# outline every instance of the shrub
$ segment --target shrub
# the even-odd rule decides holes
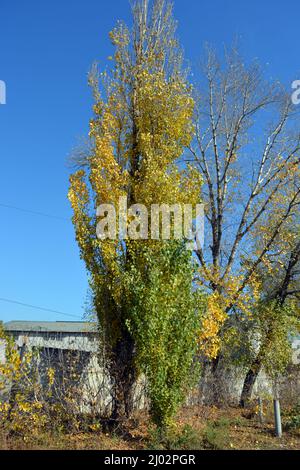
[[[286,428],[289,430],[293,430],[300,431],[300,401],[296,406],[295,405],[287,415]]]
[[[173,427],[165,431],[163,431],[157,427],[149,431],[150,437],[148,443],[148,449],[153,450],[198,450],[202,449],[202,441],[201,437],[197,431],[189,425],[185,425],[182,429],[178,430]]]
[[[208,424],[205,429],[203,433],[203,444],[205,449],[214,450],[224,450],[230,447],[229,429],[230,421],[222,417],[221,419]]]

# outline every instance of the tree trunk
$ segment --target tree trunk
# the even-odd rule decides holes
[[[222,387],[220,376],[219,365],[221,361],[221,357],[219,353],[216,358],[211,361],[211,371],[212,381],[211,385],[212,389],[211,393],[213,405],[220,406],[223,400]]]
[[[17,395],[20,389],[24,384],[19,382],[15,377],[15,373],[12,379],[11,388],[9,396],[9,399],[8,404],[9,402],[8,421],[11,422],[12,420],[12,414],[15,408]],[[26,346],[24,343],[19,349],[19,350],[21,365],[20,367],[22,367],[22,362],[25,354]]]
[[[133,339],[128,331],[123,331],[122,337],[117,342],[113,349],[110,367],[110,372],[113,382],[113,397],[111,420],[117,425],[130,416],[134,408],[134,386],[137,379],[137,375],[134,360],[135,348]]]
[[[254,362],[252,364],[246,375],[244,382],[240,400],[240,406],[244,408],[250,400],[252,395],[253,389],[257,379],[262,367],[262,359],[260,355],[258,355]]]
[[[261,344],[258,352],[256,357],[248,371],[245,378],[241,395],[240,402],[240,407],[245,407],[251,398],[254,386],[256,382],[258,376],[263,366],[266,351],[268,351],[271,344],[272,344],[273,338],[275,332],[274,325],[270,325],[265,339]]]

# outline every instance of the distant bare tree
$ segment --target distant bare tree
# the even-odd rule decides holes
[[[292,182],[299,170],[300,154],[300,137],[299,114],[292,102],[291,97],[278,82],[266,80],[262,69],[256,62],[246,65],[236,48],[226,51],[221,62],[212,48],[207,47],[207,59],[197,86],[197,104],[195,116],[195,137],[185,161],[198,169],[204,178],[203,196],[206,207],[206,244],[196,252],[200,266],[199,281],[217,300],[225,313],[251,311],[260,297],[260,270],[269,254],[273,251],[276,241],[281,237],[290,218],[297,210],[300,194],[300,187],[286,194],[283,189]],[[263,237],[264,243],[256,245],[257,233],[272,213],[273,223],[268,225]],[[220,358],[221,340],[219,347],[211,349],[212,367],[216,373]],[[217,323],[221,339],[226,321]],[[273,211],[278,204],[280,210]]]
[[[276,223],[267,235],[267,242],[259,252],[253,253],[253,233],[265,214],[271,209],[274,200],[299,169],[300,134],[298,117],[290,97],[277,82],[268,82],[264,80],[261,68],[255,63],[246,66],[235,49],[225,53],[225,62],[221,64],[212,50],[208,49],[207,62],[204,68],[205,84],[200,83],[196,116],[196,139],[190,147],[190,156],[187,160],[198,168],[204,179],[204,197],[206,204],[206,217],[208,225],[206,250],[199,250],[197,254],[207,286],[211,289],[223,291],[225,281],[242,268],[243,274],[227,306],[228,313],[247,287],[267,253],[271,250],[275,239],[297,203],[298,191],[285,201],[285,210],[281,212]],[[248,260],[247,269],[243,269],[245,256]]]

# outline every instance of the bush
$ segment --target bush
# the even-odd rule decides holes
[[[300,431],[300,401],[296,406],[291,409],[291,411],[287,414],[287,418],[286,425],[287,430],[293,430]]]
[[[51,367],[51,361],[50,357],[41,367],[40,353],[38,349],[33,350],[24,346],[21,350],[16,345],[13,337],[7,335],[0,326],[0,340],[5,346],[5,360],[0,365],[0,433],[7,435],[12,435],[29,438],[35,438],[45,432],[51,431],[56,434],[64,432],[77,432],[85,428],[93,433],[99,430],[99,421],[98,416],[83,414],[79,405],[83,402],[84,390],[81,386],[78,370],[80,356],[76,357],[71,354],[63,358],[59,358],[55,364],[55,368]]]
[[[201,437],[197,431],[189,425],[185,425],[180,431],[174,429],[170,429],[167,431],[163,431],[159,428],[156,427],[149,432],[150,436],[148,443],[148,450],[198,450],[202,449],[202,441]]]
[[[205,429],[203,433],[203,445],[205,449],[214,450],[224,450],[230,447],[229,429],[230,421],[222,417],[221,419],[208,424]]]

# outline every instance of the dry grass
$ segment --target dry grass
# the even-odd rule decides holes
[[[194,407],[183,409],[179,414],[177,420],[177,429],[178,433],[187,426],[193,429],[199,436],[200,448],[207,448],[207,441],[211,448],[220,448],[243,450],[251,449],[256,450],[286,449],[293,450],[300,450],[300,431],[285,431],[281,440],[275,437],[271,416],[267,414],[265,418],[266,422],[262,425],[255,414],[249,411],[245,412],[237,408],[219,409],[215,407]],[[123,427],[114,434],[105,431],[97,432],[53,435],[49,434],[38,435],[38,438],[15,436],[8,437],[0,434],[0,450],[7,450],[50,450],[140,450],[149,448],[149,442],[151,430],[147,413],[140,413],[129,421]]]

